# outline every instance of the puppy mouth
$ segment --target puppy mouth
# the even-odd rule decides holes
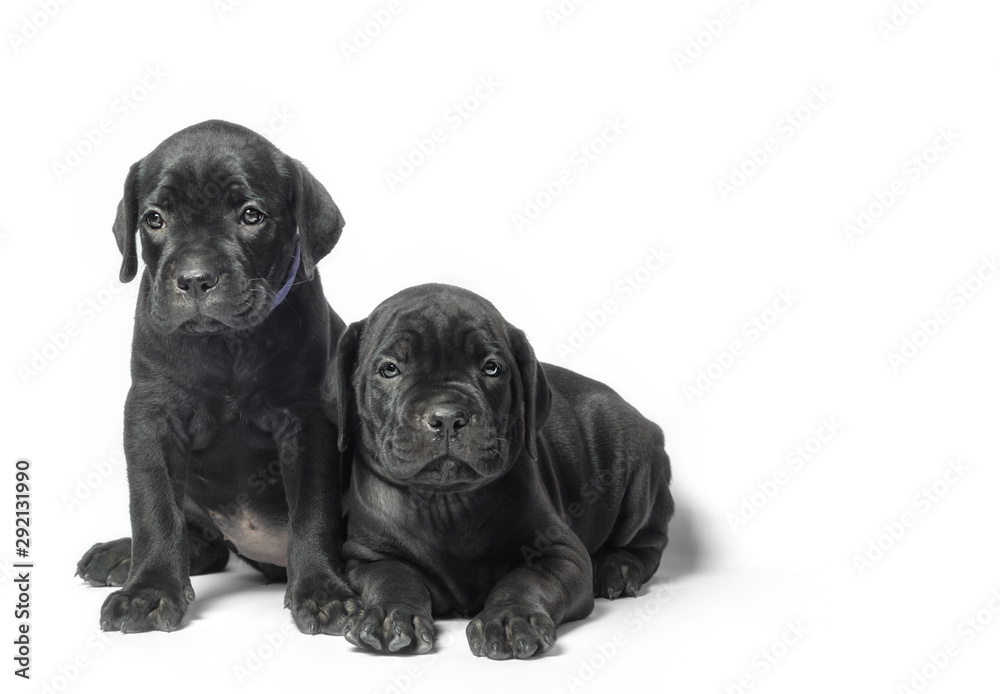
[[[182,323],[175,329],[179,332],[193,334],[212,334],[231,330],[231,327],[221,321],[211,317],[200,314]]]
[[[382,466],[384,471],[398,483],[423,491],[459,492],[475,489],[489,482],[499,475],[503,467],[503,454],[494,449],[480,451],[484,456],[468,462],[450,452],[441,454],[422,465],[411,457],[412,450],[400,449],[390,443],[382,447],[382,454],[378,457],[389,464]],[[417,472],[408,472],[418,466]]]
[[[205,335],[221,333],[226,333],[243,330],[252,326],[252,322],[245,319],[248,312],[242,316],[235,314],[225,319],[221,319],[200,313],[178,325],[176,332],[194,335]]]
[[[462,461],[450,456],[443,456],[430,462],[413,475],[407,479],[407,483],[414,486],[447,488],[457,490],[461,488],[470,488],[483,480],[483,476],[469,465]]]
[[[398,430],[380,431],[364,427],[371,438],[363,436],[374,469],[390,482],[425,492],[449,492],[468,491],[487,485],[508,470],[508,448],[502,438],[483,435],[475,436],[473,440],[442,439],[438,437],[430,441],[425,435],[407,436]]]
[[[220,304],[210,305],[192,304],[165,310],[154,307],[151,315],[164,333],[176,332],[193,335],[206,335],[246,330],[260,324],[269,314],[264,309],[267,297],[261,292],[252,290],[243,299],[234,308],[229,301]]]

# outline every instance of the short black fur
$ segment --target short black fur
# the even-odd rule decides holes
[[[177,132],[129,169],[113,229],[122,258],[120,279],[127,283],[138,273],[137,233],[145,264],[136,307],[131,367],[132,383],[125,406],[125,445],[133,537],[93,546],[79,562],[78,574],[92,584],[123,586],[104,601],[101,628],[128,632],[177,629],[193,596],[190,575],[222,570],[232,548],[272,580],[287,579],[286,602],[298,627],[308,633],[339,633],[356,600],[343,577],[340,554],[342,540],[341,475],[335,428],[323,414],[318,385],[344,324],[327,302],[314,265],[335,246],[345,222],[327,190],[298,162],[249,129],[221,121],[208,121]],[[296,244],[301,247],[301,265],[285,300],[275,306],[275,297],[292,270]]]
[[[589,615],[595,597],[633,596],[658,568],[674,506],[669,487],[671,473],[662,431],[604,385],[557,366],[538,363],[524,333],[507,323],[488,301],[470,292],[443,284],[409,288],[382,303],[367,319],[347,327],[324,385],[323,401],[340,428],[340,444],[352,466],[350,519],[344,553],[352,586],[361,593],[364,609],[349,617],[344,635],[358,647],[384,653],[427,653],[434,644],[433,616],[472,616],[467,632],[473,654],[496,659],[529,657],[553,647],[557,625]]]

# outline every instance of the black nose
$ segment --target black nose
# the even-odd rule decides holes
[[[446,436],[451,436],[460,428],[468,424],[468,415],[460,407],[451,405],[439,405],[430,410],[425,417],[426,425],[431,429]]]
[[[201,268],[194,267],[183,271],[178,274],[176,280],[177,289],[197,300],[218,284],[219,279],[218,274]]]

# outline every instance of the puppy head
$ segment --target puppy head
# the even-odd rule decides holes
[[[150,318],[154,329],[166,334],[175,331],[202,333],[252,328],[262,323],[271,311],[275,296],[292,271],[298,243],[301,256],[301,275],[311,280],[316,262],[332,250],[345,222],[328,192],[300,163],[278,151],[268,140],[243,127],[221,121],[208,121],[177,132],[130,168],[112,229],[123,258],[120,274],[123,283],[134,279],[138,268],[136,235],[141,236],[142,255],[150,281]]]
[[[549,385],[523,333],[506,322],[492,304],[476,294],[447,285],[424,285],[405,290],[385,301],[364,321],[352,324],[343,335],[323,386],[328,415],[338,424],[341,449],[353,443],[376,473],[391,482],[430,491],[463,491],[478,488],[505,474],[522,456],[537,457],[536,434],[548,414],[550,398]]]

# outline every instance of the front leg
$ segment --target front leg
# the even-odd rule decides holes
[[[105,631],[141,632],[154,630],[171,631],[179,627],[188,604],[194,599],[189,573],[189,550],[182,507],[187,467],[187,460],[177,426],[155,408],[138,400],[133,389],[127,398],[125,424],[125,449],[129,488],[132,537],[130,569],[122,589],[111,594],[102,607],[100,625]]]
[[[557,529],[559,539],[541,552],[526,543],[524,555],[533,557],[526,565],[514,569],[505,575],[490,592],[482,612],[469,623],[466,632],[473,655],[499,660],[513,658],[523,659],[548,650],[555,644],[557,625],[587,616],[593,610],[592,570],[589,556],[581,542],[562,521],[553,518],[546,527]]]
[[[434,646],[431,597],[418,572],[409,564],[394,559],[356,564],[350,572],[351,583],[360,591],[365,608],[351,615],[346,625],[345,636],[352,645],[380,653],[428,653]]]
[[[283,411],[273,431],[278,448],[289,511],[289,531],[287,563],[288,581],[285,597],[285,606],[290,609],[296,626],[305,634],[342,634],[347,616],[361,607],[343,576],[340,555],[343,542],[340,473],[341,455],[336,446],[335,430],[318,409],[307,416],[297,417]]]

